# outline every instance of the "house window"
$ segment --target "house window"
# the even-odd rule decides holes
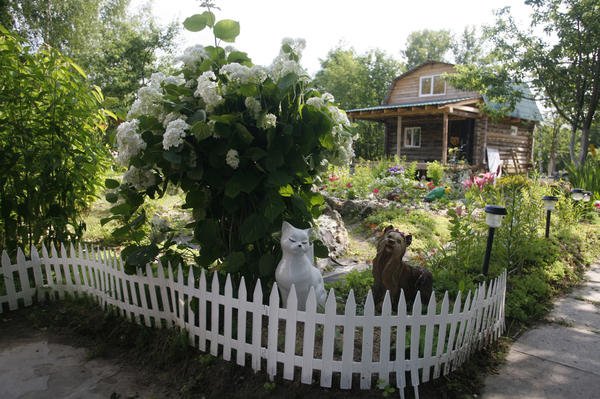
[[[429,76],[422,76],[420,79],[420,96],[424,96],[441,95],[445,94],[446,90],[446,85],[441,75],[433,75]]]
[[[417,148],[421,147],[421,127],[406,127],[405,130],[404,140],[404,144],[406,148]]]
[[[511,130],[511,135],[516,136],[518,133],[518,127],[513,125],[512,127],[511,125],[510,132]]]

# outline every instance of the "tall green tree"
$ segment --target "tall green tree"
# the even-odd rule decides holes
[[[393,80],[403,69],[401,63],[380,50],[373,50],[361,55],[357,54],[354,49],[347,49],[339,47],[330,51],[325,59],[321,61],[321,69],[317,73],[314,80],[315,85],[321,90],[331,93],[343,109],[350,109],[371,106],[381,104]],[[383,156],[384,130],[380,123],[357,121],[354,128],[356,139],[354,143],[354,149],[356,156],[367,159],[372,159]]]
[[[415,31],[409,34],[406,41],[406,49],[401,52],[406,61],[406,65],[409,70],[427,61],[436,61],[447,62],[447,57],[452,49],[453,39],[449,30],[432,30],[426,29],[419,31]]]
[[[466,26],[459,37],[454,39],[452,45],[452,50],[454,57],[454,62],[457,64],[468,64],[477,62],[484,54],[483,51],[483,40],[481,36],[478,32],[476,26]]]
[[[583,164],[587,156],[594,123],[598,121],[598,109],[600,105],[600,4],[595,0],[530,0],[525,2],[533,8],[531,27],[525,29],[518,27],[508,7],[499,11],[496,25],[488,30],[488,36],[493,50],[485,64],[467,66],[460,71],[460,81],[468,87],[495,90],[504,94],[498,97],[513,105],[522,92],[510,88],[528,81],[536,88],[547,105],[553,108],[570,126],[569,152],[571,161],[576,165]],[[542,37],[535,32],[545,32]]]
[[[118,99],[117,103],[124,109],[131,101],[134,93],[156,67],[158,50],[167,55],[172,53],[178,29],[174,23],[162,28],[154,21],[149,6],[142,7],[140,11],[133,15],[128,12],[129,0],[4,0],[0,5],[0,18],[7,21],[7,26],[18,33],[30,43],[34,49],[44,45],[48,45],[71,57],[87,71],[91,81],[101,87],[106,96]]]
[[[85,227],[80,217],[81,212],[86,208],[101,183],[99,176],[108,162],[109,152],[102,139],[106,125],[105,113],[101,111],[102,94],[98,87],[91,87],[82,69],[71,60],[52,47],[43,46],[36,52],[32,52],[23,40],[0,26],[0,134],[0,227],[0,249],[6,248],[12,251],[18,246],[27,247],[44,239],[64,241],[79,237]]]

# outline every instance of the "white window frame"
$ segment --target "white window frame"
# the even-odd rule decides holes
[[[407,148],[420,148],[421,146],[421,127],[405,127],[404,132],[404,147]],[[416,134],[418,134],[418,145],[414,145]],[[410,141],[409,139],[410,136]]]
[[[446,83],[443,79],[441,74],[436,74],[438,75],[433,75],[421,76],[419,82],[419,97],[438,96],[445,95],[446,93]],[[442,79],[444,86],[444,91],[441,93],[433,93],[434,87],[435,86],[434,82],[436,79]],[[424,93],[422,92],[423,84],[423,80],[428,78],[432,79],[431,80],[431,88],[429,93]]]
[[[512,125],[511,124],[510,131],[512,136],[517,136],[518,134],[518,126]]]

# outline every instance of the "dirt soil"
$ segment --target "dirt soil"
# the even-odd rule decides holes
[[[236,365],[200,352],[187,346],[185,335],[169,329],[156,330],[135,325],[113,314],[104,312],[87,300],[65,300],[47,305],[36,305],[30,308],[0,315],[0,367],[6,351],[37,342],[46,342],[56,350],[67,346],[84,353],[81,357],[84,367],[62,367],[60,378],[53,381],[64,384],[62,388],[54,388],[64,394],[52,397],[65,397],[156,398],[349,398],[378,398],[385,397],[384,391],[376,388],[369,391],[329,389],[318,387],[318,375],[313,385],[305,385],[297,381],[291,382],[278,378],[270,383],[265,373],[255,373],[249,368]],[[117,371],[105,372],[109,379],[96,378],[105,390],[101,392],[97,385],[73,396],[73,381],[81,380],[84,368],[89,366],[89,362],[99,362],[101,368],[112,364]],[[442,377],[434,383],[420,386],[420,398],[443,398],[464,397],[462,393],[447,385],[458,381]],[[36,373],[30,373],[29,381],[23,381],[22,385],[35,383]],[[412,398],[412,388],[407,388],[405,397]],[[33,359],[21,356],[19,363],[25,363]],[[30,394],[16,397],[49,397]],[[15,368],[27,368],[26,364],[14,364]],[[393,396],[398,395],[396,391],[388,393]]]

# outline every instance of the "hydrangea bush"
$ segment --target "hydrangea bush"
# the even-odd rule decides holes
[[[119,219],[124,223],[114,234],[133,239],[122,255],[130,272],[161,255],[175,264],[181,260],[171,249],[174,242],[168,238],[162,244],[155,240],[143,245],[140,229],[147,219],[142,207],[145,199],[163,195],[170,184],[180,187],[186,194],[184,207],[193,210],[194,244],[200,249],[195,261],[202,267],[211,266],[252,279],[259,277],[272,278],[279,258],[279,244],[273,236],[281,229],[282,219],[300,227],[309,227],[325,202],[315,188],[320,174],[331,164],[347,164],[352,156],[352,137],[348,130],[349,123],[345,113],[336,107],[332,96],[309,88],[309,76],[299,63],[304,41],[284,39],[280,53],[269,67],[253,65],[247,54],[230,47],[218,46],[219,41],[232,42],[239,32],[239,23],[229,20],[216,21],[210,10],[187,19],[183,25],[194,32],[209,27],[215,36],[215,46],[197,45],[186,50],[180,58],[180,73],[175,76],[153,74],[148,84],[140,89],[127,117],[117,130],[118,161],[128,168],[121,183],[109,179],[107,187],[115,190],[106,197],[114,203],[112,219]],[[317,243],[317,251],[324,255],[322,246]]]

